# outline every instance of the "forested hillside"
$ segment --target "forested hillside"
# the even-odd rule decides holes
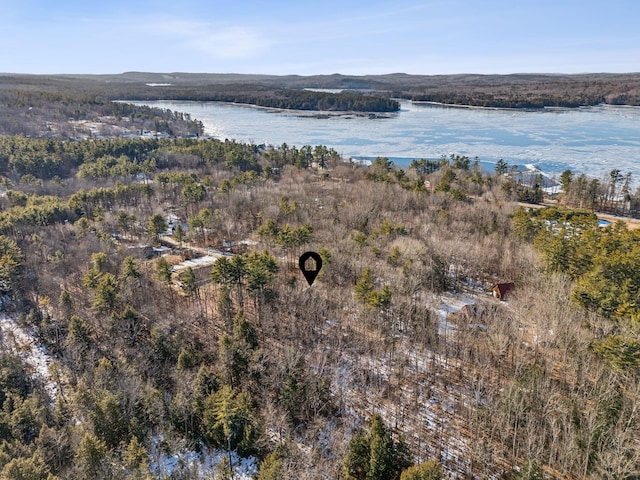
[[[346,479],[493,478],[635,478],[640,460],[638,411],[640,354],[637,255],[638,234],[618,225],[602,229],[591,212],[557,209],[532,212],[516,208],[507,176],[481,170],[476,160],[453,155],[436,162],[417,161],[404,172],[382,157],[367,169],[344,161],[324,146],[264,147],[227,141],[165,138],[59,140],[1,137],[0,287],[3,297],[0,390],[0,473],[6,479],[219,478],[341,478]],[[324,267],[310,288],[298,268],[298,256],[309,249],[320,253]],[[492,286],[507,282],[514,285],[503,303],[491,297]],[[26,348],[26,336],[45,351]],[[43,355],[50,361],[48,368],[37,368]]]
[[[437,161],[416,159],[406,171],[379,157],[368,169],[348,163],[326,146],[262,146],[195,138],[203,132],[199,122],[179,113],[131,106],[68,90],[46,92],[38,80],[32,88],[1,90],[3,132],[20,136],[0,136],[0,289],[2,293],[0,395],[0,470],[2,478],[249,478],[347,478],[360,479],[469,477],[486,478],[633,478],[639,466],[637,406],[640,359],[637,232],[618,224],[602,229],[591,211],[556,208],[537,210],[516,209],[514,200],[540,201],[543,194],[534,176],[524,182],[501,161],[494,172],[483,172],[476,160],[455,155]],[[609,183],[562,173],[563,204],[628,213],[637,210],[639,192],[631,192],[630,178],[613,169]],[[301,252],[317,250],[325,265],[313,286],[309,288],[296,264]],[[492,285],[510,285],[506,303],[491,298]]]
[[[101,96],[92,96],[87,93],[53,90],[51,91],[39,84],[34,88],[22,84],[17,88],[3,88],[0,79],[0,135],[11,135],[41,138],[74,139],[94,138],[139,137],[145,132],[154,132],[156,136],[196,136],[203,133],[203,126],[199,121],[191,119],[187,114],[122,103],[112,102]]]
[[[513,108],[576,107],[602,104],[619,105],[640,105],[640,73],[563,75],[547,74],[475,75],[411,75],[403,74],[352,76],[345,75],[287,76],[219,74],[129,72],[115,75],[0,75],[0,105],[3,91],[44,92],[49,94],[83,95],[87,98],[105,100],[175,100],[220,101],[299,110],[378,112],[394,112],[399,110],[398,99],[495,108]]]
[[[5,102],[10,106],[20,102],[22,96],[34,96],[37,92],[40,97],[30,101],[28,105],[33,106],[50,100],[68,102],[70,98],[79,99],[86,103],[108,104],[107,100],[158,100],[162,99],[228,102],[274,108],[313,111],[366,112],[395,112],[399,110],[399,103],[385,94],[379,94],[369,91],[334,92],[311,90],[304,88],[290,88],[248,83],[228,84],[193,82],[164,83],[132,82],[117,76],[108,81],[100,81],[100,77],[38,76],[0,75],[0,105]],[[69,117],[79,112],[69,110]]]

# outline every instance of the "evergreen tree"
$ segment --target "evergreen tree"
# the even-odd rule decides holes
[[[124,466],[132,470],[142,473],[148,471],[148,456],[147,451],[137,438],[134,435],[122,454]]]
[[[105,443],[92,434],[87,432],[81,440],[77,450],[74,463],[79,476],[79,478],[100,478],[106,470],[108,466],[106,457],[108,449]]]
[[[218,463],[215,468],[215,480],[233,480],[234,475],[229,455],[223,455]]]
[[[225,448],[229,453],[236,448],[241,455],[251,454],[255,448],[254,443],[257,435],[255,411],[248,395],[244,392],[237,393],[230,385],[224,385],[216,392],[211,394],[205,399],[202,420],[205,439],[214,446]]]
[[[342,473],[347,479],[362,480],[366,479],[370,464],[370,435],[361,431],[355,433],[350,442],[342,465]]]
[[[501,159],[496,163],[495,170],[497,176],[502,176],[507,173],[507,172],[509,168],[509,164],[502,159]]]
[[[171,283],[172,272],[171,267],[168,263],[165,258],[160,257],[156,261],[155,265],[156,269],[156,277],[164,283],[169,284]]]
[[[153,214],[149,219],[147,226],[147,233],[151,242],[156,246],[159,242],[159,236],[168,229],[168,225],[165,218],[160,214]]]
[[[0,471],[0,477],[4,480],[57,480],[57,477],[51,474],[49,468],[40,457],[38,453],[29,458],[15,458],[7,463]]]
[[[122,264],[122,274],[123,278],[128,279],[139,279],[142,275],[140,271],[137,263],[132,256],[126,256]]]
[[[401,472],[411,465],[408,450],[403,441],[395,442],[389,430],[380,415],[376,414],[373,418],[370,433],[357,432],[350,442],[342,467],[342,473],[346,478],[356,480],[394,480],[400,478]]]
[[[281,480],[284,476],[284,470],[282,462],[282,458],[280,452],[276,450],[265,457],[260,464],[259,470],[255,480]]]
[[[217,305],[217,310],[218,314],[222,320],[228,333],[231,333],[233,326],[233,319],[235,315],[235,311],[234,307],[233,302],[230,295],[228,286],[223,285],[220,290]]]
[[[184,228],[183,228],[181,223],[178,223],[175,228],[175,230],[173,234],[173,238],[178,242],[180,248],[182,248],[184,239],[185,239],[185,233]]]
[[[370,267],[366,267],[363,272],[361,276],[356,283],[354,288],[356,297],[359,301],[363,303],[367,303],[371,294],[373,290],[373,278],[372,271]]]
[[[95,310],[100,313],[111,311],[115,308],[116,304],[118,287],[116,277],[110,273],[106,273],[102,277],[97,286],[95,292],[95,297],[92,305]]]
[[[197,280],[194,272],[192,268],[188,267],[180,276],[180,285],[182,290],[188,297],[192,297],[195,293],[196,296],[198,292]]]
[[[0,294],[5,294],[11,292],[16,286],[22,270],[22,266],[24,259],[22,251],[14,241],[7,237],[0,235]]]
[[[219,343],[219,356],[220,372],[222,377],[227,384],[237,387],[252,380],[249,373],[254,362],[254,354],[258,346],[256,333],[252,325],[247,321],[243,310],[239,310],[234,318],[233,335],[226,334],[221,337]]]

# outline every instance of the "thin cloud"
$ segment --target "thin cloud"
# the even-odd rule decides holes
[[[189,20],[167,20],[169,21],[152,22],[148,23],[146,30],[157,36],[163,37],[164,42],[179,42],[183,48],[192,49],[205,55],[211,59],[226,60],[251,58],[259,55],[268,50],[271,42],[259,32],[252,28],[237,25],[229,26],[221,26],[214,23],[187,21]]]

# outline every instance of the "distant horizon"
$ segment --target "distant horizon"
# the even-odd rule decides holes
[[[636,26],[640,5],[626,0],[611,0],[605,4],[595,0],[523,0],[519,2],[500,0],[398,0],[392,4],[383,0],[327,0],[314,5],[286,0],[263,2],[255,0],[222,1],[184,0],[178,3],[165,0],[115,0],[100,3],[75,0],[62,0],[53,5],[43,0],[24,0],[20,2],[0,2],[0,44],[3,54],[0,71],[37,75],[108,75],[114,72],[228,72],[249,75],[259,71],[263,75],[330,75],[336,72],[351,76],[387,75],[373,72],[406,72],[410,75],[507,75],[523,72],[573,75],[592,72],[625,73],[640,71],[640,30]]]
[[[640,74],[640,69],[637,71],[619,71],[621,72],[607,71],[563,72],[526,71],[505,73],[490,73],[468,72],[446,73],[427,74],[419,73],[399,72],[352,74],[336,72],[330,73],[305,74],[293,73],[280,73],[276,74],[268,73],[252,73],[205,71],[158,71],[130,70],[118,72],[42,72],[38,73],[30,72],[12,72],[6,71],[0,72],[0,75],[67,76],[75,75],[80,76],[112,76],[132,74],[171,75],[187,74],[188,75],[213,75],[246,76],[269,76],[280,77],[297,76],[302,77],[333,76],[358,77],[403,75],[421,77],[452,76],[505,76],[526,75],[563,76],[598,75],[633,75]]]

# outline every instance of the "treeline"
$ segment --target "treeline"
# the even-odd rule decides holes
[[[635,218],[640,217],[640,189],[632,190],[632,176],[630,172],[623,175],[620,169],[613,169],[603,179],[590,178],[583,174],[575,175],[571,170],[567,169],[559,176],[559,182],[562,189],[561,200],[563,205],[576,208],[588,208],[594,211]]]
[[[18,107],[55,104],[64,108],[63,114],[69,117],[76,117],[90,110],[101,111],[104,116],[112,101],[125,100],[176,100],[213,101],[248,104],[266,107],[299,110],[375,112],[395,112],[399,110],[399,103],[382,94],[376,94],[369,91],[333,93],[322,91],[307,90],[302,88],[283,88],[254,84],[215,84],[150,86],[143,83],[120,82],[116,81],[103,83],[76,79],[50,77],[42,78],[36,77],[27,78],[19,77],[0,77],[0,105],[4,99],[7,106]],[[141,114],[157,113],[154,109],[139,108]],[[165,112],[164,116],[181,115]],[[117,111],[120,107],[113,107]],[[124,108],[137,108],[129,106]]]
[[[180,166],[188,171],[204,167],[219,167],[235,173],[219,181],[218,189],[226,194],[241,186],[251,186],[262,183],[287,167],[293,166],[304,169],[313,165],[321,169],[336,165],[340,158],[335,150],[320,146],[290,147],[286,144],[267,148],[231,141],[184,139],[128,139],[65,141],[19,137],[0,137],[0,176],[7,201],[0,213],[0,231],[7,232],[22,226],[47,224],[75,220],[83,215],[93,220],[93,211],[133,205],[151,197],[157,188],[164,198],[187,205],[202,202],[211,186],[211,178],[200,179],[193,173],[170,173]],[[101,182],[106,186],[87,188],[94,181]]]
[[[546,179],[539,170],[523,171],[501,159],[496,164],[495,168],[496,174],[503,177],[502,190],[507,197],[518,201],[534,204],[540,204],[547,196],[558,201],[562,206],[580,209],[587,209],[596,212],[625,217],[636,218],[640,217],[640,188],[633,189],[632,173],[622,174],[620,169],[614,169],[601,178],[588,177],[585,173],[577,175],[569,169],[562,172],[558,178]],[[545,195],[545,189],[550,193]]]
[[[28,184],[57,177],[60,180],[77,175],[81,178],[128,178],[139,173],[151,173],[157,169],[168,168],[179,162],[186,167],[191,165],[196,166],[200,163],[224,163],[242,170],[260,169],[258,162],[260,150],[258,146],[229,141],[186,139],[154,139],[150,138],[66,141],[50,139],[34,139],[23,137],[0,137],[0,175],[16,183]],[[298,161],[299,149],[293,149],[291,156],[285,144],[287,160]],[[310,147],[303,150],[308,161],[314,157]],[[318,147],[328,160],[329,150]],[[276,164],[283,166],[286,162]]]
[[[484,79],[454,82],[450,85],[440,85],[435,82],[421,87],[413,85],[403,90],[394,90],[394,97],[417,101],[447,104],[499,108],[526,108],[535,109],[547,107],[556,107],[571,108],[603,104],[616,105],[640,105],[640,85],[637,79],[630,78],[602,78],[582,79],[577,76],[565,78],[550,76],[534,76],[530,78],[524,76],[489,76]]]
[[[399,94],[398,98],[405,98],[412,101],[421,102],[431,102],[452,105],[459,105],[494,108],[535,109],[550,107],[574,108],[582,106],[593,106],[608,102],[605,96],[601,94],[576,94],[568,96],[564,95],[542,94],[531,93],[523,94],[512,93],[492,94],[481,92],[435,92],[422,94]],[[633,99],[628,103],[616,101],[612,104],[623,104],[640,105],[640,95],[637,99]]]
[[[43,76],[8,75],[0,76],[0,91],[14,90],[83,96],[90,99],[116,100],[121,99],[173,99],[246,103],[277,108],[345,111],[388,112],[398,111],[398,105],[392,98],[462,105],[504,108],[578,107],[603,103],[613,105],[640,105],[640,78],[637,74],[529,75],[454,75],[426,76],[399,74],[360,77],[339,75],[303,77],[294,75],[288,76],[194,74],[147,74],[138,72],[119,75],[57,75]],[[307,88],[347,90],[339,95],[323,92],[308,92]]]
[[[79,167],[86,164],[85,169],[94,163],[106,158],[126,158],[128,162],[135,164],[142,164],[151,158],[151,154],[163,146],[172,144],[169,140],[140,139],[115,139],[94,141],[90,140],[68,141],[49,139],[35,139],[23,137],[2,136],[0,140],[0,175],[18,183],[27,184],[36,180],[48,180],[56,177],[63,179],[74,175]]]
[[[160,100],[164,99],[173,100],[214,101],[256,105],[264,107],[298,110],[374,112],[397,112],[400,107],[399,102],[379,95],[355,93],[335,93],[305,90],[283,89],[275,89],[259,86],[245,85],[239,86],[235,85],[215,86],[209,86],[181,88],[169,87],[138,88],[130,91],[123,90],[117,94],[120,99],[139,100]]]

